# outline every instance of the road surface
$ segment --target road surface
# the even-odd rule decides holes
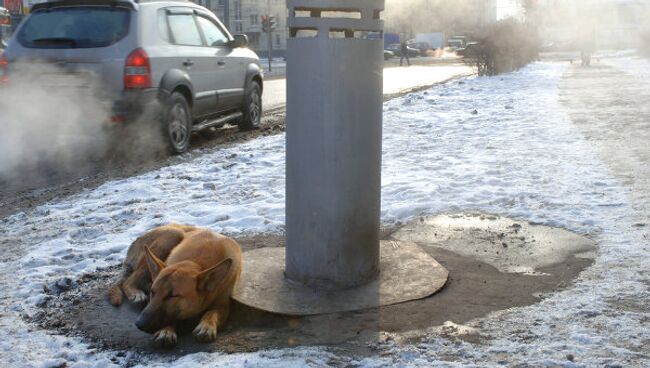
[[[461,63],[455,64],[404,67],[384,68],[384,95],[391,95],[418,88],[432,85],[456,77],[470,74],[473,72],[471,68]],[[263,103],[267,111],[271,111],[283,108],[286,104],[286,79],[267,80],[265,84],[263,99]]]

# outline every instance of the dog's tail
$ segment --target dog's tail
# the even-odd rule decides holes
[[[122,290],[122,286],[123,280],[121,280],[115,284],[109,289],[108,293],[108,297],[110,304],[116,307],[120,307],[123,302],[123,299],[124,295]]]

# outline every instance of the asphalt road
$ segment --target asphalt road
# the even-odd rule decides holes
[[[384,69],[384,95],[393,95],[397,94],[442,82],[457,77],[470,74],[473,72],[471,68],[461,63],[455,63],[453,64],[442,64],[425,66],[423,65],[416,65],[409,67],[393,67]],[[267,111],[272,111],[283,108],[286,104],[286,79],[278,79],[266,80],[265,85],[263,99],[263,103]]]

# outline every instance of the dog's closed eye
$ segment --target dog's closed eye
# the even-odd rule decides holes
[[[177,298],[181,297],[181,295],[175,294],[174,293],[174,292],[170,290],[166,297],[164,298],[166,299]]]

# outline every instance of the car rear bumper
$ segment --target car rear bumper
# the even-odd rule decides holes
[[[158,88],[148,88],[150,89],[130,90],[122,92],[121,96],[113,103],[109,123],[114,124],[118,124],[133,122],[143,118],[148,118],[149,114],[153,119],[159,111],[161,105],[160,102],[164,95],[164,91]]]

